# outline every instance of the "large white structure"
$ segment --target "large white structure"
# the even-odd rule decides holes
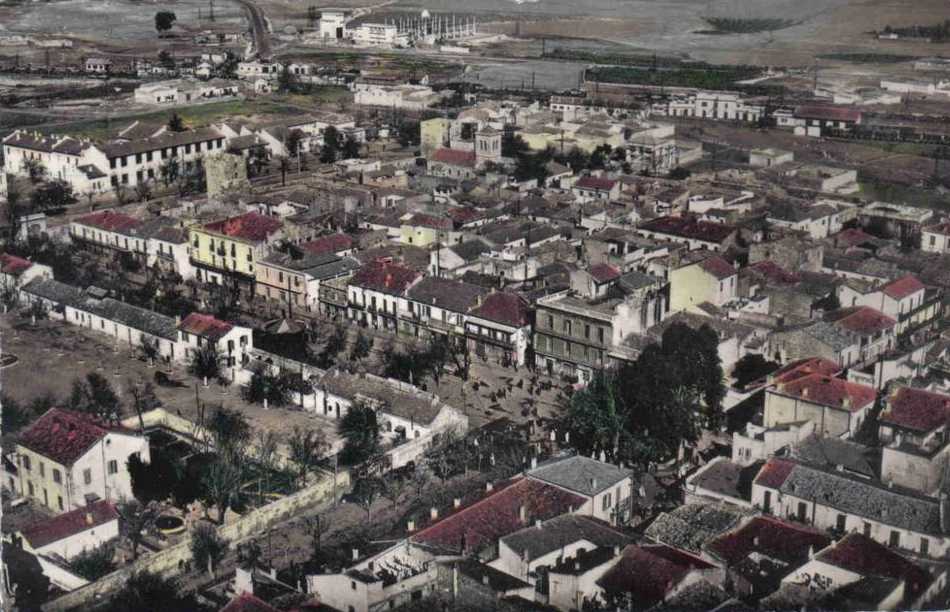
[[[56,557],[68,561],[87,551],[94,550],[104,543],[119,537],[119,515],[112,501],[100,500],[52,518],[33,523],[20,530],[19,535],[22,539],[24,550],[39,555]]]
[[[424,110],[436,104],[444,98],[444,94],[435,91],[428,86],[403,84],[393,85],[382,85],[356,82],[353,87],[355,104],[410,110]]]

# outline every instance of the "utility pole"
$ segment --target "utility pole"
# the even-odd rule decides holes
[[[213,8],[213,0],[209,0],[209,18],[208,16],[209,21],[214,22],[215,20]]]

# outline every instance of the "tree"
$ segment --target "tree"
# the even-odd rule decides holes
[[[225,358],[218,353],[216,345],[211,342],[207,342],[193,352],[188,368],[191,374],[206,381],[209,379],[220,379],[222,374],[222,365]]]
[[[2,418],[2,431],[6,434],[12,434],[17,432],[31,422],[37,413],[33,412],[8,395],[4,394],[0,394],[0,418]]]
[[[340,146],[340,135],[336,127],[330,125],[324,131],[320,159],[321,163],[330,164],[334,163],[337,159]]]
[[[359,331],[349,356],[350,360],[355,362],[365,358],[370,355],[373,345],[373,339],[365,334],[361,331]]]
[[[125,463],[130,477],[133,495],[141,503],[162,502],[170,497],[177,502],[183,501],[182,481],[184,477],[184,467],[176,457],[159,448],[154,448],[150,454],[150,460],[147,464],[141,460],[137,454],[131,454]]]
[[[42,181],[47,174],[47,170],[44,164],[37,158],[23,158],[22,165],[24,170],[27,174],[32,184],[36,184]]]
[[[145,532],[153,526],[160,514],[161,509],[157,502],[151,501],[145,504],[135,499],[122,501],[116,505],[116,510],[122,520],[122,526],[125,536],[131,544],[133,559],[137,559],[137,551]]]
[[[344,159],[355,159],[360,158],[361,144],[349,135],[344,142],[341,151],[341,157]]]
[[[154,365],[154,361],[159,355],[158,340],[153,341],[143,334],[140,337],[139,351],[142,356],[150,365]]]
[[[123,205],[127,203],[128,199],[128,195],[126,185],[120,182],[116,182],[113,186],[113,193],[115,197],[116,201],[119,205]]]
[[[295,426],[293,432],[288,441],[291,459],[297,468],[298,486],[305,485],[308,473],[318,464],[328,450],[330,446],[323,431],[315,429],[305,430]]]
[[[77,202],[72,185],[61,179],[46,182],[35,188],[31,196],[31,203],[34,210],[45,211],[65,208],[67,206]]]
[[[304,521],[304,525],[306,532],[311,538],[314,559],[318,557],[322,546],[322,537],[329,529],[330,523],[327,517],[323,514],[319,513],[311,516],[305,517]]]
[[[285,64],[279,73],[278,76],[277,88],[279,93],[291,93],[296,90],[297,82],[297,78],[295,74],[289,70],[289,66]]]
[[[147,181],[140,181],[135,187],[135,192],[136,196],[140,202],[144,202],[148,200],[152,197],[152,191],[151,184]]]
[[[416,121],[405,121],[400,121],[396,129],[396,138],[400,145],[404,147],[418,146],[421,141],[421,129],[420,122]]]
[[[768,375],[779,367],[777,363],[766,360],[762,355],[756,354],[747,354],[736,363],[733,370],[732,375],[735,380],[738,387],[743,387]]]
[[[115,549],[111,544],[107,543],[94,548],[84,551],[69,561],[69,568],[73,573],[93,582],[115,570],[116,566],[114,559]]]
[[[372,407],[360,402],[355,402],[339,422],[339,433],[346,438],[344,447],[340,455],[340,461],[348,465],[359,464],[376,455],[379,449],[379,442],[380,428],[377,418],[377,413]]]
[[[243,478],[243,457],[239,454],[228,454],[219,456],[209,467],[202,481],[205,488],[205,501],[217,507],[218,513],[217,523],[224,524],[227,509],[233,504],[238,497]]]
[[[238,566],[247,571],[254,571],[260,567],[263,556],[263,552],[259,544],[255,540],[239,543],[236,549]]]
[[[153,383],[143,377],[138,380],[129,379],[126,386],[127,392],[132,399],[132,406],[139,420],[140,432],[144,434],[145,429],[143,413],[160,404],[156,396]]]
[[[84,379],[78,378],[74,379],[68,403],[69,409],[89,414],[108,420],[116,420],[121,412],[121,405],[118,397],[108,380],[97,372],[89,372]]]
[[[160,66],[168,70],[172,70],[175,69],[176,65],[175,61],[172,55],[166,50],[161,50],[158,55],[158,61]]]
[[[327,369],[331,367],[336,363],[336,359],[340,352],[346,347],[347,339],[345,328],[341,325],[333,325],[331,333],[327,335],[321,347],[320,343],[315,343],[312,345],[308,345],[308,351],[310,351],[316,365],[322,369]]]
[[[300,153],[300,147],[304,135],[302,131],[298,129],[293,129],[288,132],[285,145],[290,157],[296,158]]]
[[[171,29],[177,20],[177,18],[174,12],[163,10],[156,13],[154,18],[155,28],[160,37]]]
[[[243,414],[235,410],[219,406],[215,410],[205,427],[211,435],[216,449],[222,454],[232,454],[239,453],[250,440],[252,434],[250,425]]]
[[[207,567],[208,574],[213,577],[215,567],[223,558],[229,546],[227,542],[218,534],[215,527],[205,522],[201,522],[196,525],[192,534],[190,546],[193,558],[197,566]]]
[[[404,478],[396,471],[390,471],[379,479],[380,487],[380,494],[386,499],[390,500],[395,510],[399,500],[407,489],[410,483],[408,478]]]
[[[177,112],[173,112],[169,119],[167,126],[168,130],[172,132],[181,132],[185,131],[185,127],[183,121],[181,117]],[[174,157],[169,159],[175,159]]]
[[[106,612],[126,612],[130,610],[145,612],[167,612],[173,610],[194,609],[194,602],[179,595],[180,586],[177,580],[163,578],[156,574],[146,571],[139,571],[129,577],[122,589],[113,596],[105,608]]]
[[[379,479],[374,477],[362,478],[357,481],[352,492],[352,498],[356,504],[362,508],[366,513],[366,519],[369,523],[373,504],[379,496],[382,488]]]
[[[242,388],[242,396],[247,402],[263,404],[266,400],[269,406],[283,406],[292,402],[292,387],[289,375],[284,374],[278,375],[273,373],[269,364],[257,363],[252,366],[252,376],[247,385]]]

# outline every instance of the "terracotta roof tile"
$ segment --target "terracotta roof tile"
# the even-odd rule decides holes
[[[433,153],[430,157],[430,161],[459,166],[474,167],[476,163],[476,157],[474,151],[463,151],[444,148],[440,148]]]
[[[772,382],[777,384],[788,383],[813,374],[818,374],[826,376],[835,376],[841,371],[841,367],[835,362],[822,358],[814,357],[800,360],[791,363],[781,368],[772,374]]]
[[[240,595],[232,599],[220,612],[279,612],[279,610],[250,593],[245,592]]]
[[[205,230],[225,235],[229,237],[258,242],[266,240],[269,236],[282,228],[283,224],[281,220],[255,212],[250,212],[245,214],[204,225]]]
[[[357,271],[350,282],[351,285],[385,293],[401,295],[420,277],[420,273],[397,264],[386,262],[372,262],[365,265]]]
[[[529,321],[529,311],[527,302],[516,294],[504,292],[494,292],[485,297],[481,305],[473,310],[470,314],[477,317],[515,327],[521,327],[527,325]]]
[[[197,335],[215,342],[230,332],[234,328],[231,324],[220,320],[211,315],[196,313],[191,313],[177,326],[180,331]]]
[[[799,564],[808,559],[809,551],[818,552],[833,541],[827,535],[807,526],[783,521],[772,517],[760,516],[753,519],[738,529],[720,536],[710,541],[705,548],[717,557],[730,565],[735,565],[755,552],[789,563]]]
[[[852,107],[834,106],[804,105],[795,109],[795,116],[799,117],[839,121],[845,121],[860,122],[862,115],[861,111]]]
[[[919,432],[929,432],[946,425],[950,422],[950,396],[921,389],[906,387],[901,387],[887,401],[887,408],[880,416],[880,422]]]
[[[928,572],[891,549],[859,533],[850,533],[832,547],[820,553],[816,558],[821,561],[864,576],[893,578],[904,581],[908,600],[913,600],[932,582],[932,578]]]
[[[801,279],[797,274],[787,271],[776,263],[769,260],[763,260],[747,266],[746,270],[780,285],[792,285],[798,283]]]
[[[885,294],[894,299],[899,300],[925,289],[925,287],[914,275],[906,275],[887,284],[881,289]]]
[[[585,189],[603,191],[608,191],[612,190],[616,183],[614,180],[606,178],[589,176],[585,176],[576,181],[575,186],[580,189]]]
[[[96,419],[87,415],[52,407],[26,430],[19,435],[18,443],[64,466],[70,466],[84,454],[97,442],[112,431],[134,435],[132,431]]]
[[[776,489],[780,487],[791,473],[796,464],[793,462],[778,458],[770,458],[762,468],[754,480],[754,484],[770,488]]]
[[[108,231],[126,231],[140,225],[141,221],[128,215],[111,211],[103,211],[79,218],[74,221],[75,223]]]
[[[733,276],[737,274],[735,267],[729,264],[726,260],[719,256],[711,256],[699,262],[699,266],[704,270],[710,274],[721,280]]]
[[[719,243],[724,241],[736,231],[734,227],[724,224],[696,220],[692,217],[677,217],[667,216],[648,221],[638,227],[642,230],[692,239]]]
[[[23,529],[21,533],[34,549],[42,547],[104,524],[118,519],[119,515],[113,503],[107,500],[100,500],[89,505],[54,517],[34,523]]]
[[[873,403],[876,397],[876,391],[872,387],[850,382],[840,378],[831,377],[820,374],[811,374],[781,385],[777,390],[783,394],[798,397],[807,402],[824,406],[838,408],[852,412],[857,411]]]
[[[26,259],[13,255],[4,253],[0,255],[0,272],[15,276],[21,274],[32,266],[34,264]]]
[[[349,235],[339,233],[321,237],[309,242],[301,244],[300,248],[308,253],[319,254],[337,253],[343,251],[349,250],[353,248],[353,240]]]
[[[606,263],[594,264],[589,268],[589,272],[597,282],[602,283],[610,281],[620,277],[622,272],[616,267]]]
[[[861,335],[868,335],[892,328],[896,325],[896,321],[892,318],[875,309],[865,306],[842,309],[831,313],[826,318],[837,326]]]
[[[691,571],[712,569],[714,567],[698,557],[668,546],[660,544],[643,546],[631,545],[624,549],[621,560],[603,575],[596,583],[611,595],[630,594],[637,605],[638,609],[646,609],[665,599],[674,589]]]

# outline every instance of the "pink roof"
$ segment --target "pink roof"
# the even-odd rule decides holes
[[[500,292],[494,292],[485,297],[481,305],[472,310],[470,315],[516,327],[521,327],[527,325],[529,321],[528,314],[528,306],[524,299],[514,293]]]
[[[928,572],[895,551],[860,533],[850,533],[832,547],[821,552],[815,559],[867,577],[887,577],[904,581],[908,600],[914,600],[933,580]]]
[[[134,433],[120,426],[109,424],[85,414],[52,407],[19,436],[18,443],[44,456],[61,465],[70,466],[83,455],[96,443],[112,431],[129,434]]]
[[[141,222],[137,219],[128,215],[111,211],[103,211],[85,216],[75,220],[76,223],[108,231],[125,231],[138,226]]]
[[[279,610],[248,592],[245,592],[234,598],[223,608],[218,612],[279,612]]]
[[[946,235],[950,235],[950,222],[943,222],[924,228],[924,231]]]
[[[339,233],[321,237],[309,242],[301,244],[300,248],[309,253],[314,254],[323,254],[336,253],[349,250],[353,247],[353,240],[349,235]]]
[[[835,376],[841,371],[841,367],[835,362],[822,358],[814,357],[800,360],[791,363],[781,368],[772,374],[772,381],[777,384],[788,383],[813,374],[818,374],[826,376]]]
[[[714,255],[699,262],[699,266],[704,270],[710,274],[721,280],[733,276],[737,274],[736,268],[719,256]]]
[[[402,294],[422,275],[418,272],[394,263],[376,261],[362,266],[354,275],[350,283],[355,286],[391,294]]]
[[[925,286],[914,276],[909,274],[891,282],[884,286],[882,290],[885,294],[894,299],[899,300],[925,289]]]
[[[789,285],[798,283],[801,279],[797,274],[787,271],[776,263],[769,260],[765,260],[754,263],[748,266],[747,269],[760,275],[776,283]]]
[[[33,265],[29,260],[13,255],[8,254],[0,254],[0,272],[16,276],[21,274]]]
[[[838,310],[828,315],[828,319],[843,328],[861,335],[868,335],[892,328],[896,325],[896,321],[892,318],[875,309],[864,306]]]
[[[676,585],[692,571],[713,569],[713,566],[700,558],[663,544],[656,545],[630,545],[625,548],[620,561],[605,573],[597,582],[606,592],[616,595],[629,592],[638,609],[646,609],[663,600],[673,590]]]
[[[778,390],[785,395],[796,396],[807,402],[824,406],[838,408],[852,412],[857,411],[873,403],[876,397],[876,392],[874,388],[821,374],[812,374],[781,385]]]
[[[810,527],[765,516],[760,516],[753,519],[738,529],[715,538],[706,544],[706,548],[717,557],[730,565],[734,565],[756,552],[787,562],[801,562],[808,558],[809,550],[816,552],[824,548],[833,541],[829,536]]]
[[[798,107],[795,111],[795,116],[805,118],[809,118],[836,121],[843,121],[860,122],[862,115],[861,111],[852,107],[813,105],[806,105]]]
[[[411,537],[413,541],[449,550],[477,551],[503,537],[521,529],[537,520],[546,520],[579,509],[586,499],[562,489],[536,480],[518,477],[479,500],[452,513]],[[526,519],[522,521],[522,507]]]
[[[423,213],[416,213],[405,224],[412,226],[425,227],[434,229],[449,230],[453,228],[453,223],[451,219]]]
[[[56,542],[120,518],[112,502],[105,500],[100,500],[89,505],[54,517],[31,524],[21,531],[22,535],[34,549]]]
[[[887,401],[887,408],[880,416],[880,422],[921,433],[931,432],[950,423],[950,396],[925,390],[906,387],[900,387]]]
[[[206,230],[230,237],[256,242],[265,241],[270,235],[283,228],[282,220],[255,212],[249,212],[242,215],[204,225]]]
[[[192,313],[178,324],[178,329],[184,332],[193,334],[212,341],[216,341],[224,336],[233,329],[233,325],[218,319],[211,315],[199,313]]]
[[[719,243],[724,241],[736,232],[736,228],[725,224],[697,220],[691,216],[682,217],[666,216],[647,221],[639,226],[640,230],[665,234],[696,240]]]
[[[875,238],[869,234],[858,228],[849,228],[844,230],[843,230],[834,236],[836,244],[840,246],[843,245],[848,247],[852,247],[866,242],[875,240]]]
[[[796,464],[787,460],[773,457],[769,459],[765,465],[760,470],[756,476],[754,484],[769,488],[778,489],[783,484],[794,468]]]
[[[474,167],[476,163],[475,151],[463,151],[444,148],[440,148],[433,153],[430,157],[430,161],[459,166]]]
[[[616,181],[607,178],[590,176],[585,176],[576,181],[575,187],[582,189],[586,189],[602,191],[609,191],[613,189],[616,183]]]
[[[589,272],[598,283],[602,283],[610,281],[620,277],[622,272],[616,267],[606,263],[594,264],[589,268]]]

